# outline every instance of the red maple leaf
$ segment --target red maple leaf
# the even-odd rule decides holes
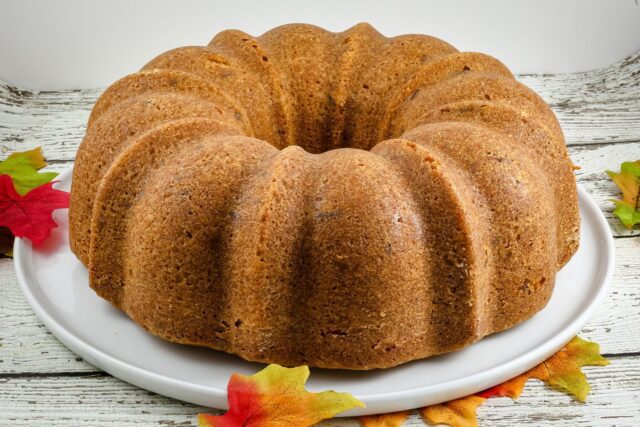
[[[334,391],[326,391],[318,393],[309,392],[303,387],[309,375],[309,368],[305,366],[288,368],[272,364],[252,376],[233,374],[228,384],[228,396],[229,410],[223,415],[199,414],[199,427],[235,427],[239,426],[300,427],[315,425],[321,420],[330,418],[343,411],[357,407],[364,407],[364,404],[347,393],[338,393]]]
[[[25,237],[32,241],[34,247],[40,246],[50,235],[51,230],[57,226],[52,217],[53,210],[69,207],[69,193],[51,188],[55,182],[47,183],[33,189],[23,196],[16,192],[12,179],[9,175],[0,175],[0,226],[7,226],[16,237]]]

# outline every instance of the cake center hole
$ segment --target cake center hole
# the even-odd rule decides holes
[[[388,135],[380,135],[382,118],[375,115],[364,114],[360,109],[347,103],[341,106],[335,101],[330,101],[326,109],[318,114],[312,114],[310,108],[297,108],[294,112],[293,122],[289,123],[288,127],[284,126],[279,128],[280,142],[276,146],[281,149],[293,144],[297,145],[311,153],[317,154],[336,149],[345,148],[354,148],[368,150],[384,139],[388,139]]]

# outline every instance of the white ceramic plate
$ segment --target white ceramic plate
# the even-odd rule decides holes
[[[559,272],[554,293],[547,307],[531,319],[508,331],[493,335],[463,350],[426,360],[408,363],[392,369],[365,372],[313,369],[307,387],[313,391],[331,389],[350,392],[366,404],[367,408],[348,412],[342,415],[357,415],[396,411],[428,405],[474,393],[516,376],[550,356],[578,332],[604,297],[613,272],[614,258],[613,240],[607,223],[596,205],[583,190],[578,189],[582,221],[580,249],[567,266]],[[27,299],[39,317],[60,341],[91,364],[127,382],[167,396],[205,406],[226,408],[226,384],[232,372],[251,374],[261,369],[264,365],[247,362],[237,357],[210,350],[168,343],[147,333],[122,313],[100,298],[89,288],[87,271],[69,250],[67,210],[54,213],[59,226],[43,246],[35,252],[28,241],[16,238],[14,254],[18,280]],[[61,174],[57,188],[70,190],[71,170]]]

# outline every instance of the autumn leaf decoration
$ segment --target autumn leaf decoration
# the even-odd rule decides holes
[[[409,415],[411,411],[401,411],[385,414],[362,416],[360,417],[360,421],[363,427],[400,427]]]
[[[623,200],[612,200],[616,207],[614,213],[622,222],[626,227],[630,229],[640,222],[640,160],[633,162],[625,162],[621,164],[621,170],[619,173],[611,171],[606,172],[622,192]]]
[[[0,175],[8,175],[12,178],[15,189],[20,195],[24,195],[31,190],[54,179],[58,174],[55,172],[48,172],[40,173],[37,171],[47,166],[39,146],[33,150],[11,154],[8,158],[0,163]]]
[[[310,426],[324,419],[332,417],[341,412],[358,407],[364,407],[364,404],[349,394],[332,391],[326,391],[319,393],[312,393],[305,390],[304,385],[309,375],[309,367],[286,368],[272,363],[261,371],[251,376],[233,374],[228,384],[228,398],[229,410],[222,416],[199,414],[199,426],[206,427],[267,426],[271,427]]]
[[[38,171],[47,165],[39,147],[29,151],[11,154],[6,160],[0,162],[0,240],[2,253],[10,255],[10,247],[13,236],[26,238],[32,241],[34,247],[40,246],[51,234],[51,230],[57,226],[52,217],[53,210],[68,207],[69,201],[69,193],[52,188],[54,182],[49,182],[58,174],[54,172],[39,173]]]
[[[466,397],[435,405],[425,407],[420,410],[421,414],[428,422],[436,424],[444,424],[456,427],[474,427],[478,426],[476,409],[485,402],[486,398],[476,395],[472,395]]]
[[[586,377],[580,369],[584,366],[603,366],[610,363],[600,355],[598,344],[575,337],[559,351],[545,361],[528,371],[510,380],[479,393],[449,402],[423,408],[419,411],[428,422],[436,424],[445,424],[455,427],[474,427],[478,425],[476,413],[477,408],[489,398],[496,397],[509,397],[515,400],[521,395],[526,383],[530,379],[538,379],[553,388],[571,395],[581,402],[585,402],[590,389]]]
[[[347,410],[365,405],[349,394],[330,391],[312,393],[305,390],[304,385],[309,375],[309,370],[306,366],[287,368],[272,364],[256,374],[249,376],[233,374],[228,384],[228,396],[229,410],[223,415],[199,414],[199,427],[235,427],[239,426],[272,427],[309,426]],[[477,410],[489,397],[509,397],[515,400],[519,397],[529,379],[537,379],[560,391],[567,393],[584,403],[589,390],[589,384],[581,370],[582,366],[603,366],[609,363],[599,352],[598,344],[575,337],[554,355],[525,373],[503,383],[479,393],[459,399],[419,409],[426,423],[445,424],[455,427],[474,427],[478,425]],[[391,413],[358,417],[362,427],[400,427],[409,415],[410,410]]]

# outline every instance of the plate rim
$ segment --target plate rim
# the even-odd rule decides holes
[[[575,336],[591,317],[607,295],[610,283],[613,276],[615,263],[615,250],[614,239],[608,223],[599,207],[587,192],[578,183],[577,188],[579,202],[585,206],[585,214],[590,214],[596,225],[593,231],[603,245],[602,250],[607,256],[599,287],[584,309],[571,321],[540,346],[509,361],[486,370],[442,383],[383,393],[361,394],[353,395],[373,407],[384,404],[397,410],[409,409],[402,401],[407,399],[414,400],[426,395],[439,394],[438,401],[446,401],[477,392],[505,381],[524,372],[549,357]],[[32,251],[31,243],[21,238],[16,238],[13,249],[15,270],[19,285],[32,310],[54,336],[72,351],[99,369],[123,381],[164,396],[213,408],[227,409],[227,391],[216,387],[199,385],[187,381],[166,376],[117,358],[86,342],[56,320],[38,300],[31,288],[31,284],[27,277],[27,268],[24,263]],[[364,408],[342,412],[338,417],[345,417],[371,414],[377,412]],[[54,180],[61,183],[70,179],[73,167],[69,167]],[[196,395],[207,395],[208,403],[204,402]],[[466,391],[461,394],[461,388]]]

